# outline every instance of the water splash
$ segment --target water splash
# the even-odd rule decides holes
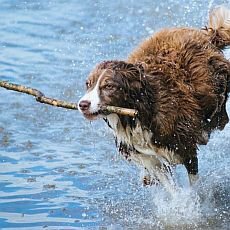
[[[208,6],[208,11],[210,11],[214,4],[214,0],[210,0]]]
[[[90,125],[78,114],[36,104],[24,97],[1,90],[1,103],[0,138],[1,156],[0,225],[1,229],[68,229],[86,228],[93,229],[103,225],[108,229],[218,229],[227,229],[230,224],[229,146],[230,126],[228,125],[223,132],[212,135],[210,143],[199,151],[200,169],[200,179],[194,189],[188,189],[186,175],[179,171],[181,189],[170,197],[165,190],[159,187],[144,188],[138,180],[139,172],[116,155],[113,140],[109,139],[110,133],[101,123]],[[102,60],[124,58],[146,36],[160,28],[180,25],[201,27],[207,24],[200,21],[203,16],[207,21],[207,9],[219,4],[229,3],[229,0],[200,0],[188,1],[182,0],[154,1],[150,0],[136,1],[110,1],[100,0],[94,4],[89,0],[83,2],[71,0],[67,1],[2,1],[0,12],[2,16],[0,28],[2,51],[0,60],[2,68],[1,72],[3,79],[39,88],[51,96],[75,101],[82,95],[85,78],[93,65]],[[226,55],[230,56],[229,50]]]
[[[124,191],[117,191],[118,197],[106,197],[106,200],[102,200],[104,211],[104,217],[103,222],[114,227],[131,228],[135,227],[137,229],[211,229],[215,228],[222,229],[227,229],[229,222],[229,200],[229,192],[230,188],[229,183],[229,179],[227,176],[215,171],[212,176],[202,177],[193,188],[186,187],[180,188],[171,196],[162,187],[139,188],[140,184],[134,184],[130,183],[124,187]]]
[[[168,197],[167,194],[159,193],[158,194],[154,193],[153,196],[153,202],[156,208],[155,211],[156,218],[163,224],[173,226],[175,225],[178,226],[185,224],[191,224],[195,222],[199,222],[200,221],[202,216],[200,206],[200,200],[199,196],[190,189],[179,189],[178,191],[174,193],[172,197]]]

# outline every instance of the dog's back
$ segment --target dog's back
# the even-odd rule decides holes
[[[205,47],[212,45],[217,48],[222,49],[230,45],[230,10],[223,6],[219,6],[211,11],[209,17],[208,26],[202,29],[188,28],[172,28],[164,29],[156,33],[142,43],[141,43],[139,47],[130,54],[128,61],[134,63],[138,61],[145,61],[147,57],[155,56],[159,54],[161,55],[165,53],[167,54],[176,51],[184,50],[187,43],[191,43]]]
[[[169,80],[173,81],[173,84],[181,90],[187,98],[195,98],[196,101],[187,102],[187,109],[201,110],[202,114],[199,118],[204,121],[203,128],[207,135],[215,128],[223,129],[229,120],[226,112],[225,105],[227,98],[227,93],[230,92],[230,65],[228,60],[224,58],[221,49],[230,44],[230,11],[222,6],[211,11],[208,26],[203,29],[183,28],[176,28],[164,29],[150,37],[139,46],[128,58],[128,62],[135,63],[139,62],[143,65],[147,74],[154,75],[159,72],[168,78],[165,87],[170,87]],[[200,139],[200,143],[206,143],[207,139]],[[169,92],[168,97],[170,101],[171,96]],[[195,104],[199,105],[196,108]]]

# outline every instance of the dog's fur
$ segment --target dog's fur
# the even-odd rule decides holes
[[[170,165],[184,164],[192,181],[194,176],[198,174],[198,164],[197,153],[198,145],[207,143],[211,132],[216,129],[223,129],[229,120],[226,111],[227,94],[230,90],[230,63],[224,56],[221,50],[230,44],[230,11],[222,6],[213,10],[210,14],[208,26],[202,29],[180,28],[164,29],[147,39],[135,50],[130,55],[126,61],[105,61],[97,65],[95,69],[91,72],[87,81],[87,92],[79,102],[79,109],[87,119],[94,119],[102,116],[114,133],[118,150],[126,158],[143,166],[147,174],[143,177],[144,184],[150,184],[157,181],[167,184],[171,170]],[[105,105],[109,105],[137,109],[138,117],[134,119],[130,117],[113,114],[107,115],[100,114],[100,108]]]

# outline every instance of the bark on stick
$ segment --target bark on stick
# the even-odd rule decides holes
[[[1,81],[0,79],[0,87],[7,88],[5,89],[16,91],[30,95],[34,96],[38,102],[51,105],[53,106],[66,108],[67,109],[78,110],[78,108],[77,103],[74,103],[56,99],[47,97],[40,91],[36,89],[28,87],[21,85],[11,83],[6,81]],[[117,113],[117,114],[129,116],[134,117],[137,115],[137,111],[134,109],[123,108],[119,107],[111,106],[105,106],[101,108],[101,111],[107,113]]]

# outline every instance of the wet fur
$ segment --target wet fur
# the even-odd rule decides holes
[[[230,89],[230,63],[224,56],[221,49],[230,44],[230,38],[229,11],[222,7],[211,13],[208,27],[203,29],[181,28],[164,29],[142,42],[138,48],[132,52],[126,61],[106,61],[99,64],[90,74],[88,92],[93,88],[102,72],[106,70],[104,83],[108,79],[112,83],[114,92],[106,91],[103,87],[99,88],[100,105],[110,105],[138,109],[138,117],[134,119],[130,117],[120,116],[114,114],[104,117],[109,126],[114,130],[118,150],[128,159],[136,161],[143,165],[151,175],[151,167],[145,166],[151,161],[155,168],[168,171],[167,165],[180,163],[184,164],[189,174],[197,175],[198,171],[197,149],[199,144],[207,144],[211,132],[216,129],[223,129],[229,120],[226,110],[226,103]],[[141,154],[146,156],[139,160]],[[224,15],[226,19],[220,19]]]

